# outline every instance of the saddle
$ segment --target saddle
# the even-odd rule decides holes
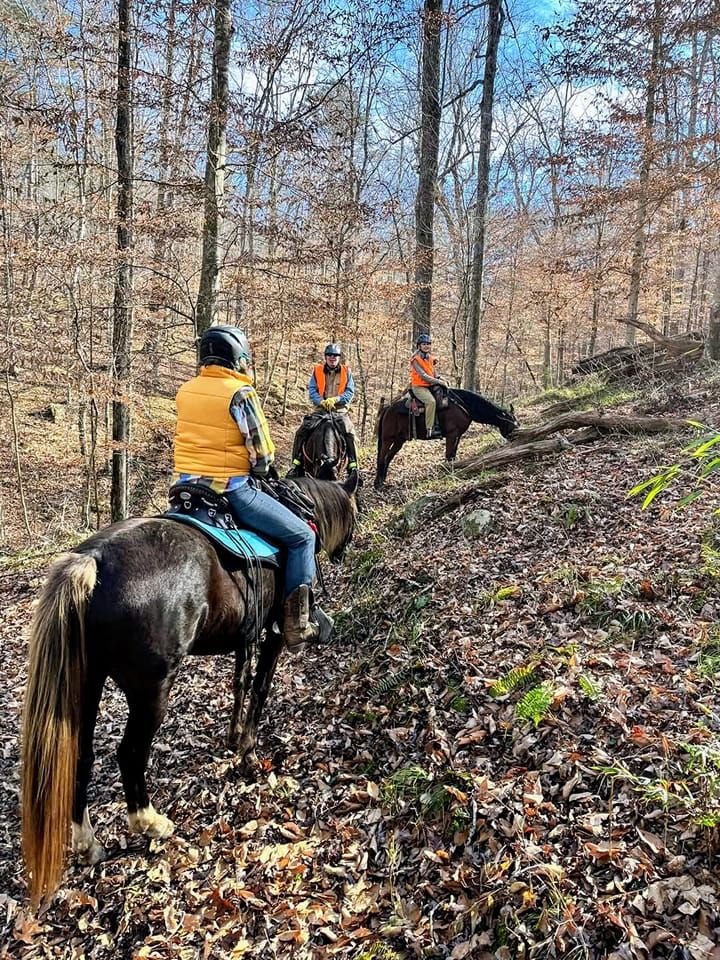
[[[411,386],[401,396],[401,400],[410,414],[418,416],[424,412],[425,405],[415,394]],[[430,388],[436,398],[437,404],[437,409],[446,409],[449,405],[451,399],[449,395],[449,389],[440,387],[441,388]]]
[[[326,411],[314,412],[307,415],[306,421],[308,432],[308,437],[313,432],[324,422],[330,422],[334,428],[344,437],[347,435],[346,424],[346,418],[348,415],[344,408],[332,411]]]
[[[412,387],[409,387],[401,397],[401,401],[409,416],[408,433],[409,439],[418,439],[418,423],[424,420],[425,405],[415,394]],[[427,439],[437,439],[443,436],[437,414],[439,410],[448,408],[449,402],[449,391],[445,388],[430,388],[436,398],[436,409],[435,420],[432,433]]]
[[[177,483],[171,487],[168,495],[169,507],[160,517],[195,527],[207,536],[214,545],[247,565],[259,563],[264,566],[275,568],[280,566],[280,549],[255,532],[237,527],[229,502],[224,496],[198,484],[188,483]]]

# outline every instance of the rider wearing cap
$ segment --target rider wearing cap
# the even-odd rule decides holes
[[[410,382],[413,394],[424,404],[427,439],[431,437],[435,420],[436,406],[437,401],[432,388],[447,387],[447,381],[435,376],[435,359],[431,356],[432,338],[427,334],[420,334],[416,342],[416,350],[410,360]]]
[[[353,424],[346,410],[354,396],[355,388],[352,373],[346,364],[341,363],[342,350],[339,344],[331,343],[325,347],[323,362],[315,364],[308,385],[308,393],[315,410],[304,418],[296,434],[293,446],[291,469],[286,476],[291,477],[303,476],[304,472],[302,461],[302,449],[310,434],[318,422],[318,414],[325,412],[340,413],[345,433],[349,472],[358,468]]]
[[[315,573],[315,534],[305,522],[259,487],[259,478],[266,477],[274,458],[274,446],[253,380],[251,350],[245,334],[238,328],[223,325],[210,327],[201,337],[199,347],[200,373],[181,386],[176,398],[177,419],[174,449],[175,481],[204,485],[225,496],[239,525],[267,536],[288,550],[285,572],[283,634],[288,648],[294,648],[319,636],[318,625],[310,619],[311,591]]]

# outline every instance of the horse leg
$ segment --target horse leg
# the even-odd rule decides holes
[[[238,753],[241,725],[241,718],[250,682],[251,660],[245,644],[235,650],[235,664],[233,684],[233,708],[228,739],[229,748]]]
[[[402,438],[403,439],[397,439],[393,441],[387,454],[384,467],[383,482],[386,477],[389,467],[392,461],[404,445],[406,439]]]
[[[104,858],[105,852],[103,847],[96,839],[87,808],[87,790],[94,760],[93,739],[99,705],[106,677],[94,672],[89,672],[83,689],[81,711],[81,724],[72,815],[72,851],[82,860],[89,864],[96,864]]]
[[[126,800],[130,832],[156,838],[163,838],[172,834],[175,826],[170,819],[156,812],[149,800],[146,783],[145,773],[152,741],[165,715],[169,692],[174,676],[170,675],[161,681],[126,694],[129,707],[129,714],[123,738],[118,749],[118,757]]]
[[[266,701],[282,647],[282,637],[269,628],[264,641],[261,646],[251,688],[250,697],[242,736],[236,752],[242,757],[243,770],[250,775],[258,772],[260,766],[256,752],[258,724]]]
[[[446,443],[445,458],[447,462],[453,462],[456,458],[460,437],[460,435],[456,433],[452,433],[445,436]]]
[[[386,479],[389,465],[393,457],[404,441],[401,441],[399,446],[395,449],[397,443],[394,439],[389,441],[383,441],[378,454],[375,484],[375,489],[380,489],[383,485]]]

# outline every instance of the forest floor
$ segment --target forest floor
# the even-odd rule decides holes
[[[615,437],[506,469],[506,482],[433,521],[423,509],[408,530],[407,505],[430,492],[442,497],[474,486],[439,471],[440,443],[416,443],[399,455],[382,495],[371,491],[372,469],[368,469],[361,526],[344,565],[326,577],[339,630],[331,647],[283,656],[260,731],[261,779],[245,783],[224,744],[231,698],[231,663],[226,658],[186,659],[150,761],[154,805],[177,824],[167,842],[128,836],[115,755],[125,718],[118,690],[107,689],[98,725],[90,810],[109,859],[93,868],[71,864],[53,904],[36,917],[26,906],[18,836],[18,733],[28,619],[43,573],[34,561],[1,578],[0,668],[6,684],[0,703],[0,954],[29,958],[330,958],[579,958],[717,960],[720,956],[720,709],[716,704],[720,671],[720,542],[713,528],[713,493],[679,511],[661,497],[646,511],[626,491],[678,457],[685,436]],[[705,373],[630,390],[616,400],[624,412],[687,417],[720,426],[720,382]],[[489,511],[492,523],[474,540],[463,532],[463,518],[480,507]],[[474,427],[461,444],[461,457],[481,450],[494,435]],[[538,405],[519,411],[523,426],[542,415]]]

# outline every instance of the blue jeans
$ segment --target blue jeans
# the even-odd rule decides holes
[[[259,489],[250,477],[246,482],[225,494],[239,525],[263,535],[287,549],[287,563],[285,572],[284,597],[288,596],[303,583],[312,586],[315,574],[315,561],[314,557],[315,535],[307,524],[275,499]]]

